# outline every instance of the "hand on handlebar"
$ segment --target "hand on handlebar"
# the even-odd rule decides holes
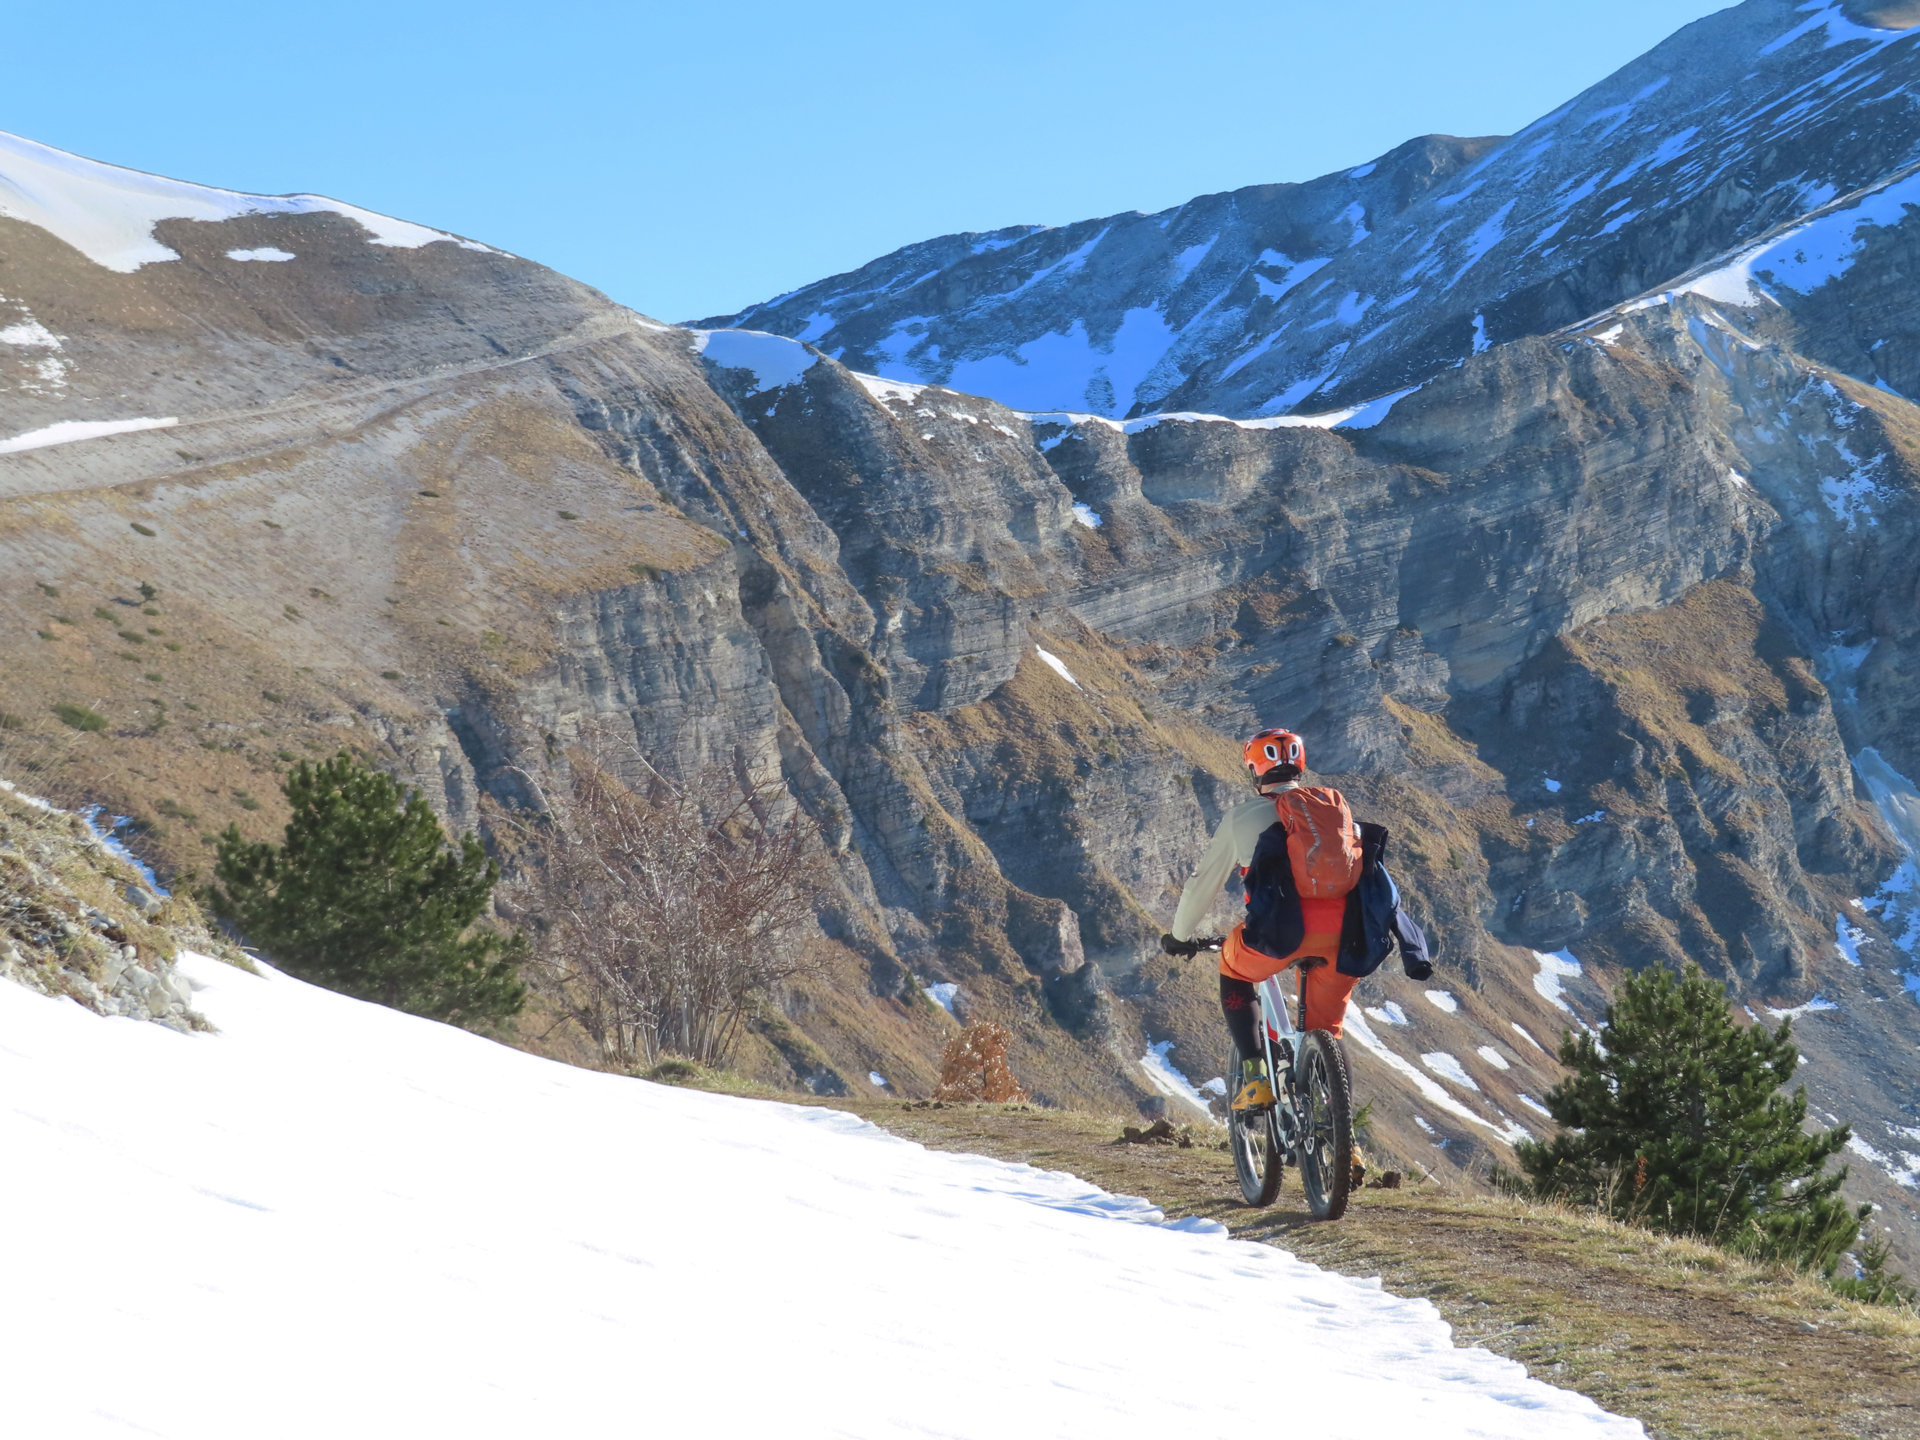
[[[1221,937],[1198,937],[1184,941],[1176,939],[1171,933],[1165,933],[1161,938],[1161,947],[1164,953],[1173,956],[1190,958],[1202,950],[1219,950],[1223,943]]]

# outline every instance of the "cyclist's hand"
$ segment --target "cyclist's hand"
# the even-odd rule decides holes
[[[1195,942],[1178,940],[1170,933],[1163,933],[1161,940],[1161,947],[1164,953],[1172,956],[1191,957],[1197,953],[1198,946]]]
[[[1410,959],[1403,959],[1403,971],[1408,979],[1423,982],[1431,978],[1433,971],[1433,964],[1427,960]]]

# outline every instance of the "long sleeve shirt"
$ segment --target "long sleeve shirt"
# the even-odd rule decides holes
[[[1269,797],[1256,795],[1232,807],[1223,817],[1208,847],[1181,896],[1170,932],[1179,940],[1190,940],[1219,899],[1229,875],[1251,863],[1260,835],[1276,821],[1274,801]]]

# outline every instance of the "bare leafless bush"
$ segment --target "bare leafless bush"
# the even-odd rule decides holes
[[[534,922],[534,984],[596,1042],[608,1064],[650,1068],[670,1053],[710,1066],[724,1062],[744,1019],[776,989],[816,965],[802,932],[833,875],[815,826],[777,781],[753,780],[737,757],[733,767],[709,767],[682,784],[671,782],[640,760],[646,779],[631,787],[616,776],[604,751],[569,750],[566,778],[541,790],[547,816],[530,831],[520,877],[509,890],[510,903]]]
[[[984,1101],[996,1103],[1024,1103],[1030,1098],[1014,1077],[1006,1053],[1011,1036],[1005,1028],[990,1021],[969,1025],[947,1045],[942,1058],[940,1079],[933,1098],[950,1102]]]

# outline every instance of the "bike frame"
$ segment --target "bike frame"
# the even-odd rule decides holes
[[[1289,971],[1282,971],[1255,984],[1261,1008],[1260,1034],[1276,1099],[1276,1107],[1283,1120],[1283,1139],[1290,1151],[1298,1144],[1297,1121],[1293,1067],[1298,1055],[1298,1042],[1301,1032],[1293,1023],[1280,977]],[[1304,1016],[1304,989],[1305,971],[1298,972],[1298,1000]]]

